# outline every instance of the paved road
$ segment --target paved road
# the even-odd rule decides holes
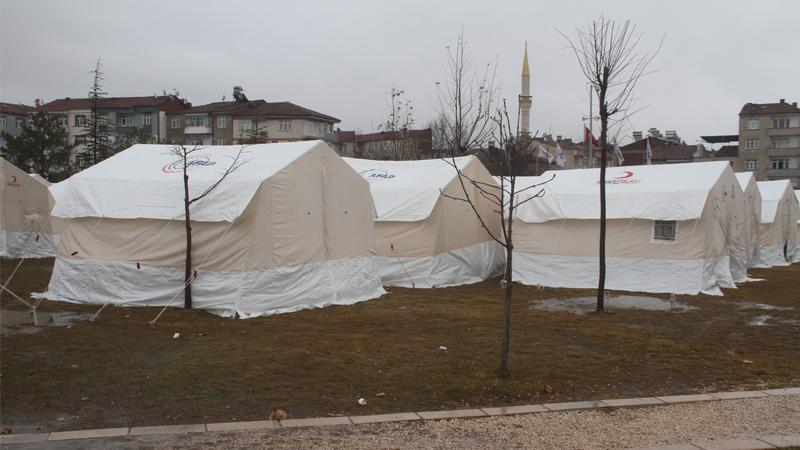
[[[28,444],[7,448],[54,449],[86,448],[91,449],[122,448],[170,449],[206,448],[322,449],[473,448],[597,449],[654,447],[715,439],[726,439],[778,435],[800,435],[800,396],[786,396],[670,405],[666,406],[585,411],[551,412],[526,415],[440,421],[408,422],[371,425],[267,430],[254,432],[218,433],[148,436]]]

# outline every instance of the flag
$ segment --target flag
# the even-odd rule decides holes
[[[556,165],[559,167],[564,167],[566,160],[566,158],[563,149],[561,148],[559,143],[557,143],[556,154]]]
[[[624,157],[620,147],[615,141],[614,145],[614,149],[615,155],[617,158],[619,166],[620,165],[622,165],[624,161]]]
[[[588,142],[590,138],[591,140],[592,146],[595,148],[599,148],[600,144],[598,140],[593,136],[592,136],[590,131],[588,127],[585,127],[585,133],[584,142]]]
[[[645,156],[646,165],[651,165],[652,154],[652,150],[650,145],[649,138],[648,138],[646,143]]]
[[[538,151],[538,157],[543,158],[545,158],[549,164],[552,164],[554,159],[552,153],[540,145],[539,144]]]

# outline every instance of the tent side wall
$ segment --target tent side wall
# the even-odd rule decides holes
[[[26,257],[47,257],[54,256],[58,237],[54,234],[52,221],[49,217],[53,202],[46,186],[4,159],[0,158],[0,257],[9,257],[13,258]]]
[[[473,210],[467,203],[447,197],[464,198],[464,192],[456,176],[442,190],[445,195],[440,195],[430,215],[424,220],[407,222],[393,221],[376,221],[376,245],[383,282],[388,285],[426,287],[441,287],[479,282],[500,272],[504,260],[502,249],[482,227]],[[500,220],[491,203],[480,195],[476,187],[467,185],[470,198],[474,199],[477,210],[495,236],[500,235]],[[490,185],[497,184],[479,160],[475,159],[461,170],[469,178]]]
[[[796,225],[800,212],[797,205],[797,201],[791,188],[791,184],[787,183],[786,188],[782,194],[773,218],[763,218],[760,227],[760,233],[759,261],[761,267],[780,266],[789,265],[795,258],[795,253],[797,244]]]

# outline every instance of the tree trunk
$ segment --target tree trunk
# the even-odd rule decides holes
[[[509,362],[510,344],[510,329],[511,315],[512,295],[513,285],[512,281],[513,263],[513,244],[512,235],[513,227],[512,220],[514,208],[514,199],[513,195],[515,190],[514,183],[515,179],[511,178],[511,184],[508,211],[506,245],[505,244],[506,256],[506,265],[504,277],[505,285],[504,284],[503,327],[503,333],[499,374],[500,378],[504,380],[510,378],[510,366]]]
[[[510,375],[509,355],[510,341],[510,331],[511,311],[513,282],[511,282],[512,270],[512,262],[513,252],[510,246],[505,248],[507,253],[506,262],[506,267],[504,276],[505,284],[504,290],[503,321],[503,332],[500,367],[499,372],[500,379],[508,379]]]
[[[603,71],[603,76],[598,95],[599,105],[598,105],[601,124],[600,144],[601,150],[600,185],[600,225],[599,248],[599,273],[597,299],[597,312],[604,312],[604,302],[606,271],[606,183],[607,149],[606,149],[608,118],[608,113],[606,101],[606,95],[608,84],[609,71],[606,66]]]
[[[184,156],[184,182],[185,204],[185,224],[186,244],[185,275],[184,279],[185,283],[184,290],[184,305],[186,309],[192,309],[191,277],[192,275],[192,236],[190,216],[189,183],[185,158]]]

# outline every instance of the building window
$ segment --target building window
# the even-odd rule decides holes
[[[84,144],[86,140],[86,136],[84,135],[78,135],[74,136],[74,145],[80,145]]]
[[[86,123],[86,116],[84,115],[78,115],[74,116],[74,126],[77,127],[84,127]]]
[[[221,137],[219,137],[214,139],[214,145],[225,145],[225,139]]]
[[[750,160],[745,160],[745,170],[751,171],[756,170],[757,170],[757,160],[749,159]]]
[[[238,121],[238,131],[240,132],[247,131],[252,129],[252,122],[250,121]]]
[[[7,125],[7,120],[6,116],[0,116],[0,127],[6,127]]]
[[[16,127],[19,128],[23,128],[26,122],[24,118],[16,118]]]
[[[201,137],[192,137],[188,139],[188,144],[194,146],[200,146],[204,145],[203,140]]]
[[[789,118],[781,118],[779,119],[773,119],[772,124],[773,122],[773,128],[789,128]]]
[[[151,126],[152,122],[152,115],[148,113],[147,114],[143,114],[143,125],[147,126]]]
[[[655,220],[653,228],[653,241],[662,242],[673,242],[676,240],[677,222],[675,221],[663,221]]]
[[[760,149],[759,148],[759,139],[750,139],[745,142],[745,150],[751,151]]]
[[[206,121],[204,116],[196,115],[191,115],[187,116],[187,122],[186,126],[189,127],[205,127],[206,125]]]
[[[172,118],[171,121],[171,128],[174,129],[179,129],[180,127],[180,118]]]
[[[227,118],[225,117],[219,117],[217,120],[217,128],[227,128]]]
[[[119,126],[124,127],[128,127],[133,126],[133,121],[131,115],[121,114],[118,117],[118,122]]]
[[[789,137],[774,137],[770,139],[770,145],[769,143],[770,148],[776,149],[787,148],[791,148],[791,141]]]
[[[774,170],[787,169],[789,168],[789,159],[787,158],[778,158],[774,159],[770,159],[770,168]]]
[[[760,120],[758,119],[748,119],[746,123],[746,128],[749,130],[756,130],[760,129]]]
[[[280,123],[280,131],[286,132],[287,131],[291,131],[292,129],[292,121],[290,120],[281,120]]]
[[[61,115],[59,116],[58,117],[58,124],[62,127],[67,127],[68,123],[68,119],[67,116]]]

